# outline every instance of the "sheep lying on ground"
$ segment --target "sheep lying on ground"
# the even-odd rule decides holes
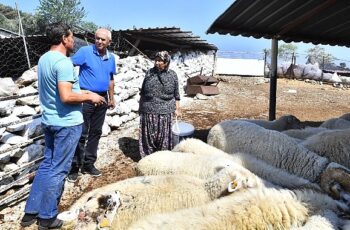
[[[288,172],[306,179],[312,182],[318,182],[321,173],[328,169],[331,162],[327,158],[320,156],[297,143],[288,136],[279,132],[265,129],[252,123],[241,121],[225,121],[213,126],[208,135],[208,143],[226,152],[232,153],[237,152],[249,153],[265,161],[275,167],[280,168]],[[339,178],[334,178],[334,182],[339,184],[342,188],[348,188],[350,181],[339,180]],[[332,164],[332,167],[336,167],[343,168],[340,165]],[[350,189],[343,192],[349,193]],[[326,175],[333,177],[331,173]],[[334,184],[328,184],[329,188]]]
[[[289,172],[295,175],[300,176],[311,181],[315,181],[322,171],[326,168],[328,161],[326,158],[321,157],[302,146],[297,144],[293,139],[286,135],[276,131],[266,129],[253,123],[238,120],[236,121],[223,121],[211,128],[208,135],[208,144],[212,145],[226,152],[231,153],[237,152],[248,153],[254,155],[258,158],[263,160],[276,167],[287,170]]]
[[[292,227],[301,227],[308,219],[308,217],[320,212],[320,210],[328,209],[338,214],[338,208],[340,207],[347,212],[349,208],[345,205],[335,201],[325,195],[307,190],[293,192],[289,190],[261,189],[251,189],[240,193],[230,195],[213,201],[202,206],[180,210],[170,213],[160,214],[148,216],[133,224],[129,229],[174,229],[174,225],[178,229],[221,229],[289,229]]]
[[[228,167],[221,170],[210,179],[204,180],[195,177],[183,175],[149,176],[130,178],[95,190],[86,194],[73,205],[70,210],[71,213],[80,213],[76,210],[84,210],[84,218],[75,218],[73,226],[82,226],[80,219],[84,222],[86,220],[91,220],[81,229],[89,229],[91,222],[97,222],[96,217],[100,209],[98,200],[117,191],[119,192],[121,205],[118,209],[111,225],[110,224],[111,220],[107,221],[102,218],[103,222],[99,222],[97,226],[105,225],[110,225],[112,229],[125,229],[131,223],[143,216],[154,213],[161,213],[200,205],[227,194],[230,192],[248,187],[246,183],[247,179],[245,175],[241,175],[241,171]],[[86,206],[89,200],[95,205]],[[93,216],[88,218],[89,213],[95,215]],[[67,224],[72,227],[72,222]],[[97,228],[95,224],[93,229]]]
[[[289,136],[300,140],[298,141],[300,142],[311,136],[328,130],[327,128],[323,127],[307,127],[303,129],[291,129],[281,132]]]
[[[137,165],[137,170],[139,175],[154,175],[183,174],[198,177],[202,179],[206,179],[211,177],[224,168],[231,167],[242,175],[244,175],[247,179],[246,183],[250,185],[249,187],[257,187],[261,182],[259,178],[248,170],[237,163],[234,160],[230,155],[226,154],[218,157],[216,154],[209,155],[200,155],[191,153],[166,151],[158,151],[140,160]]]
[[[200,173],[205,174],[213,172],[215,167],[219,165],[216,162],[226,163],[232,165],[234,164],[228,162],[232,161],[242,166],[263,179],[274,184],[287,188],[312,188],[316,190],[321,190],[318,185],[307,180],[289,173],[286,171],[272,166],[250,154],[238,153],[234,153],[228,154],[219,149],[207,144],[199,139],[191,138],[187,138],[174,147],[174,150],[181,152],[187,156],[179,156],[179,152],[173,152],[161,157],[157,157],[158,153],[152,157],[148,158],[148,163],[140,161],[138,167],[142,167],[144,172],[149,171],[145,174],[164,174],[168,171],[172,173],[174,172],[178,173],[179,169],[184,170],[182,168],[184,164],[188,165],[188,174],[195,176]],[[182,163],[182,161],[178,162],[177,160],[182,158],[187,158],[188,162]],[[202,165],[205,170],[196,168]],[[189,155],[189,152],[197,156],[197,157]],[[151,173],[148,168],[155,169]],[[175,169],[172,164],[178,165]],[[198,156],[202,156],[200,160],[198,160]],[[170,164],[168,162],[176,162]],[[192,163],[196,161],[196,165]],[[212,160],[213,156],[215,160]]]
[[[274,130],[278,131],[282,131],[290,129],[299,129],[303,127],[299,119],[292,115],[283,115],[285,116],[281,116],[280,118],[273,121],[253,119],[243,119],[240,121],[245,121],[253,123],[263,127],[266,129]]]
[[[339,118],[332,118],[330,119],[325,121],[319,126],[321,127],[329,129],[345,129],[350,128],[350,121],[345,119]]]
[[[289,230],[333,230],[339,228],[336,226],[343,226],[346,222],[338,217],[333,211],[326,209],[328,210],[323,210],[316,214],[309,217],[307,221],[300,227],[293,227]]]
[[[345,113],[347,114],[343,114],[343,115],[338,118],[340,118],[350,121],[350,113]]]
[[[331,162],[336,162],[350,168],[350,142],[349,144],[350,136],[350,128],[346,129],[336,130],[330,130],[311,136],[301,143],[303,146],[321,156],[328,158]]]

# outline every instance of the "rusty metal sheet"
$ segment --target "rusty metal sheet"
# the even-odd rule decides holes
[[[216,78],[209,76],[202,75],[198,75],[193,77],[192,77],[187,80],[187,84],[190,85],[204,85],[217,84],[219,82]]]
[[[185,91],[187,95],[196,95],[198,93],[205,95],[215,95],[219,94],[219,90],[217,86],[208,85],[210,86],[202,85],[187,85]]]

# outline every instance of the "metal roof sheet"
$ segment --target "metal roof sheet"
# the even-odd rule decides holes
[[[172,27],[165,27],[163,28],[143,28],[127,30],[112,31],[112,36],[113,42],[117,42],[115,39],[121,36],[126,39],[133,44],[137,43],[137,47],[141,50],[157,50],[161,49],[174,50],[216,50],[218,49],[215,45],[207,43],[207,41],[202,39],[198,36],[193,35],[191,31],[181,31],[180,28]]]
[[[316,45],[318,44],[329,45],[337,45],[350,47],[350,4],[348,0],[236,0],[224,13],[217,18],[207,31],[207,33],[213,33],[239,35],[248,37],[272,39],[273,38],[287,42],[311,42]]]

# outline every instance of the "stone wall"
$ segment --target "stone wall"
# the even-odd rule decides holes
[[[37,80],[37,67],[32,68],[23,73],[23,75],[14,82],[11,78],[0,78],[0,208],[26,196],[30,188],[30,181],[33,177],[36,170],[42,159],[44,147],[43,134],[41,128],[41,111],[38,97]],[[116,60],[118,69],[115,79],[115,98],[117,106],[112,110],[108,110],[103,128],[103,136],[107,136],[111,131],[120,128],[128,122],[138,117],[138,113],[139,91],[146,71],[153,66],[153,61],[147,59],[142,56],[134,56],[121,59],[116,55]],[[178,75],[180,87],[180,93],[183,97],[187,78],[196,74],[202,71],[202,74],[209,75],[213,73],[215,59],[214,52],[203,53],[201,52],[190,52],[182,53],[178,52],[173,54],[170,66]]]

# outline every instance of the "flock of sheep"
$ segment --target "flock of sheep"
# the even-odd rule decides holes
[[[59,218],[65,220],[64,229],[202,229],[337,229],[350,229],[350,170],[350,114],[346,114],[341,117],[326,121],[319,127],[301,127],[299,120],[290,114],[274,121],[250,120],[230,120],[221,122],[211,128],[206,143],[194,138],[189,138],[182,141],[171,151],[159,151],[140,160],[137,165],[139,176],[114,183],[87,193],[74,204],[69,211],[60,214]]]

